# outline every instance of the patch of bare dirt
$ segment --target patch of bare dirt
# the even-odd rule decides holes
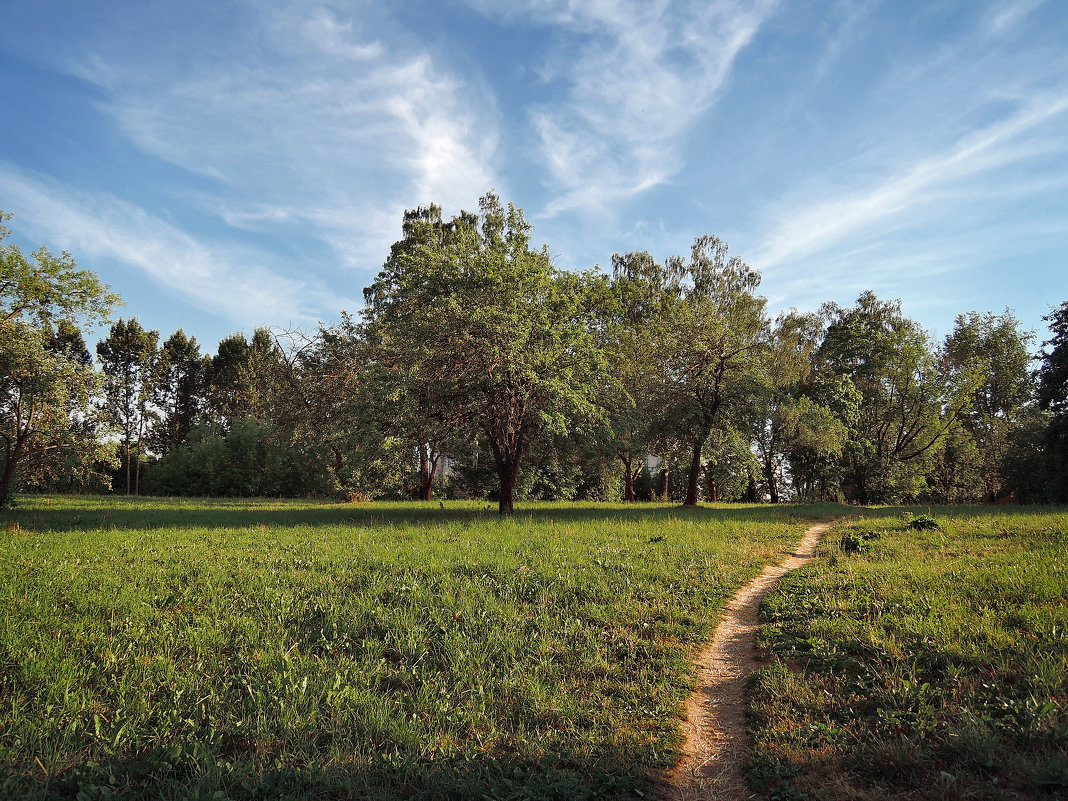
[[[727,606],[710,644],[698,655],[699,684],[687,701],[683,732],[685,736],[684,759],[665,778],[658,796],[665,801],[697,801],[701,799],[736,801],[759,797],[748,788],[743,771],[750,745],[745,723],[745,688],[750,676],[758,666],[755,642],[760,601],[782,576],[813,558],[820,536],[830,524],[820,524],[809,528],[793,553],[778,565],[770,566],[738,592]]]

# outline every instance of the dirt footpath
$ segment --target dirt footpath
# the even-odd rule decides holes
[[[666,778],[658,796],[665,801],[694,801],[701,799],[732,801],[756,797],[745,781],[743,769],[750,746],[745,723],[745,690],[749,677],[757,667],[755,639],[760,601],[782,576],[813,558],[820,537],[830,524],[819,524],[808,529],[793,554],[779,565],[770,566],[737,593],[727,606],[710,644],[698,657],[699,684],[687,701],[686,709],[684,759]]]

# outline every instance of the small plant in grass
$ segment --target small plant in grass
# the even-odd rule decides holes
[[[929,514],[917,514],[907,513],[903,519],[905,529],[917,531],[940,530],[941,526],[937,520]]]
[[[879,537],[879,532],[868,530],[855,531],[851,530],[844,533],[839,542],[839,547],[842,552],[848,554],[853,554],[866,553],[869,549],[869,543]]]

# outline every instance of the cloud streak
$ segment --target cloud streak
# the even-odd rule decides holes
[[[682,2],[630,0],[536,0],[504,12],[484,2],[471,3],[485,12],[548,22],[559,30],[564,42],[543,67],[542,74],[548,85],[561,84],[565,89],[555,102],[532,107],[529,114],[555,196],[545,211],[548,216],[571,210],[601,210],[667,182],[684,166],[683,152],[688,134],[723,92],[737,56],[751,41],[776,4],[769,1],[726,0]]]
[[[278,225],[298,226],[330,245],[343,263],[364,265],[382,260],[396,235],[403,208],[421,203],[469,204],[493,183],[497,140],[492,98],[472,97],[470,87],[441,68],[427,52],[398,46],[388,49],[376,38],[363,32],[356,21],[324,6],[283,3],[256,17],[257,25],[222,56],[182,72],[162,59],[146,71],[143,65],[97,59],[71,69],[101,89],[108,98],[103,106],[138,149],[216,182],[199,196],[205,207],[229,224],[249,229]]]
[[[339,296],[313,281],[290,278],[263,265],[273,260],[269,253],[196,239],[141,208],[108,195],[87,193],[27,174],[0,161],[0,181],[5,189],[5,202],[17,216],[19,230],[28,230],[50,241],[61,241],[65,249],[75,251],[81,260],[108,259],[136,268],[164,287],[201,306],[249,327],[270,320],[307,323],[336,315]]]

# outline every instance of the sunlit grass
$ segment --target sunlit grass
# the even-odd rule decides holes
[[[834,508],[733,506],[692,510],[650,505],[530,505],[504,521],[485,503],[382,504],[44,497],[27,499],[0,519],[0,793],[7,797],[275,797],[518,798],[635,797],[650,790],[650,773],[676,759],[679,707],[692,682],[690,658],[725,599],[766,563],[780,559],[812,519],[830,516]]]
[[[831,529],[821,549],[821,559],[791,576],[765,601],[762,643],[777,657],[754,686],[755,750],[750,772],[756,786],[776,798],[1051,798],[1068,790],[1068,511],[1047,509],[975,510],[934,508],[931,512],[940,529],[912,530],[899,512]]]

